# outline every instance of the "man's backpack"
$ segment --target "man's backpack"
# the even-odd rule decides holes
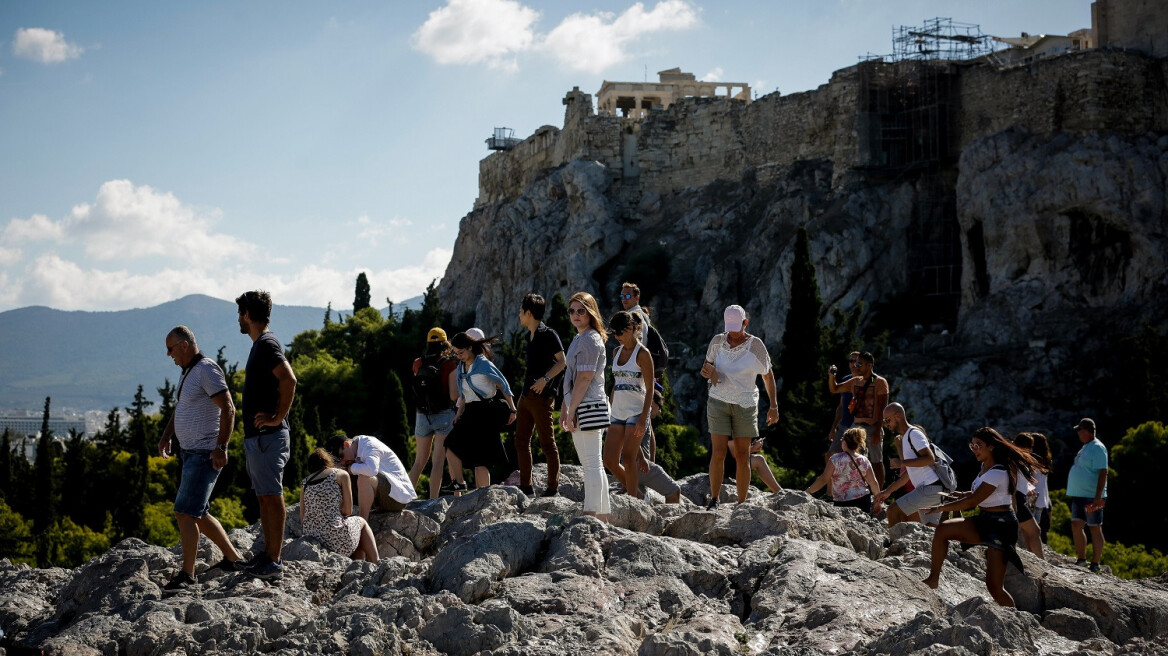
[[[952,467],[953,459],[930,440],[924,430],[917,426],[910,427],[917,429],[925,438],[927,445],[932,449],[935,459],[932,469],[937,475],[940,483],[945,490],[951,492],[957,489],[957,479]],[[920,457],[920,453],[912,443],[911,437],[907,441],[917,457]]]
[[[669,351],[668,347],[655,327],[650,324],[648,328],[647,342],[645,346],[653,359],[655,372],[660,372],[667,368],[669,361]]]
[[[421,364],[412,381],[412,387],[418,410],[424,414],[435,414],[451,408],[452,404],[447,386],[442,375],[442,368],[447,359],[441,358],[423,357]]]

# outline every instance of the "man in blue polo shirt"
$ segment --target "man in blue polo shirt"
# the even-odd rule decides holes
[[[1068,477],[1067,495],[1071,511],[1073,536],[1077,557],[1077,565],[1086,565],[1086,535],[1083,528],[1090,530],[1093,549],[1092,560],[1089,567],[1092,572],[1099,572],[1104,540],[1102,528],[1103,511],[1106,501],[1106,488],[1108,469],[1108,455],[1106,446],[1096,437],[1096,424],[1091,418],[1084,418],[1074,427],[1083,445],[1076,456]]]

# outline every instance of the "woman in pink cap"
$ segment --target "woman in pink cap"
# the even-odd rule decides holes
[[[739,503],[746,501],[750,484],[750,455],[751,439],[759,436],[757,377],[762,376],[769,400],[767,425],[775,424],[779,420],[774,376],[768,351],[761,339],[746,332],[749,320],[742,306],[732,305],[724,310],[724,332],[715,336],[709,345],[701,373],[709,381],[709,398],[707,406],[707,419],[711,433],[712,450],[709,471],[711,495],[706,508],[714,509],[717,505],[724,471],[724,462],[731,437],[737,466],[735,476]]]

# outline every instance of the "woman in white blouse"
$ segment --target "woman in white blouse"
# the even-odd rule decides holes
[[[972,483],[972,492],[960,493],[960,499],[933,508],[920,510],[921,514],[960,511],[979,506],[979,513],[973,517],[945,521],[936,528],[932,545],[930,573],[923,583],[934,589],[938,588],[941,569],[948,553],[948,542],[955,540],[967,545],[986,545],[987,552],[986,586],[994,600],[1002,606],[1014,607],[1014,599],[1003,588],[1007,561],[1012,562],[1022,571],[1022,563],[1015,549],[1018,532],[1018,522],[1012,507],[1016,472],[1033,482],[1033,471],[1039,466],[1032,456],[1008,441],[992,428],[984,427],[976,430],[969,445],[982,469]]]
[[[744,308],[732,304],[723,311],[725,332],[715,336],[709,346],[701,375],[709,380],[709,395],[707,415],[712,445],[709,475],[711,494],[706,508],[712,509],[717,506],[724,470],[724,460],[732,437],[736,467],[735,477],[739,504],[746,501],[751,480],[750,457],[751,439],[759,436],[757,377],[762,376],[769,400],[767,425],[775,424],[779,420],[774,376],[768,351],[761,339],[745,332],[749,321]]]

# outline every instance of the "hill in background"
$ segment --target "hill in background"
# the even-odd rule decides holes
[[[182,324],[192,328],[202,351],[213,358],[222,345],[227,362],[245,364],[251,341],[239,331],[235,303],[202,295],[191,295],[150,308],[105,312],[63,311],[41,306],[32,306],[0,313],[0,409],[42,407],[45,396],[52,396],[54,410],[105,410],[129,404],[139,384],[144,385],[150,398],[157,399],[156,389],[168,378],[177,383],[180,371],[165,354],[164,337],[172,327]],[[325,308],[277,305],[273,308],[271,328],[286,345],[300,332],[322,327]],[[421,306],[421,296],[394,305],[395,313]]]

